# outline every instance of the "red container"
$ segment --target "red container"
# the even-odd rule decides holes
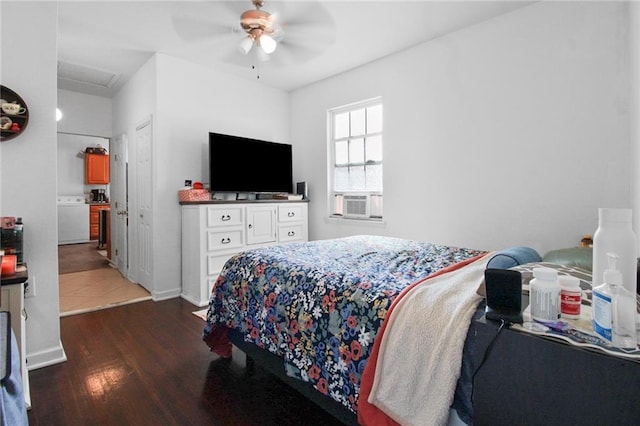
[[[186,189],[178,191],[179,199],[180,202],[201,201],[207,201],[211,199],[210,192],[205,189]]]
[[[1,275],[11,275],[15,274],[17,263],[17,255],[8,254],[1,256],[2,260],[1,269]]]

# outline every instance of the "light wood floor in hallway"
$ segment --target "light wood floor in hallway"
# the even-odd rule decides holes
[[[95,269],[78,272],[67,273],[59,275],[59,290],[60,312],[61,317],[142,301],[151,299],[150,293],[141,286],[124,278],[117,269],[110,267]]]

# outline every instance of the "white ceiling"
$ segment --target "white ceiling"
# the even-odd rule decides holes
[[[254,56],[240,54],[237,45],[244,35],[239,30],[239,17],[242,12],[254,8],[250,0],[216,1],[131,1],[59,0],[58,59],[64,64],[81,65],[80,74],[97,70],[102,81],[109,81],[109,72],[120,76],[108,88],[58,78],[59,88],[95,95],[110,97],[155,53],[159,52],[252,79],[259,77],[262,83],[288,91],[337,74],[445,34],[530,4],[533,1],[429,0],[397,1],[334,0],[322,1],[303,0],[289,1],[265,1],[263,10],[276,14],[285,31],[283,40],[267,62],[257,61]]]

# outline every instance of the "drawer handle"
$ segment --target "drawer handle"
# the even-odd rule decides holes
[[[222,238],[221,240],[221,244],[227,244],[231,243],[231,239],[227,237],[228,238]]]
[[[290,237],[291,237],[295,236],[295,232],[293,231],[289,231],[287,235]]]
[[[231,220],[231,216],[229,215],[224,215],[221,217],[221,221],[227,221]]]
[[[294,217],[295,215],[295,213],[293,212],[288,212],[288,217]]]

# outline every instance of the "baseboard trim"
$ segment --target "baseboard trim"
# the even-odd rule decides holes
[[[151,292],[153,301],[159,301],[171,299],[175,298],[180,297],[181,293],[181,288],[176,288],[178,289],[173,289],[160,292],[154,291]]]
[[[57,346],[53,347],[37,352],[27,353],[27,370],[30,371],[37,369],[46,367],[67,361],[67,357],[61,342],[60,340]]]

